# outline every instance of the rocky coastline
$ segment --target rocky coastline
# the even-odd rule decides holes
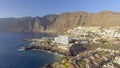
[[[47,64],[46,64],[41,68],[57,68],[55,67],[60,68],[65,68],[63,67],[67,66],[67,68],[77,68],[77,66],[76,65],[78,64],[75,62],[79,60],[79,58],[87,56],[85,54],[91,51],[92,49],[93,51],[97,48],[108,48],[108,45],[94,44],[90,45],[90,43],[88,47],[88,44],[84,45],[85,44],[77,44],[73,45],[67,50],[61,49],[57,47],[62,45],[52,45],[51,46],[50,41],[46,41],[42,42],[44,41],[40,42],[39,43],[37,42],[31,42],[33,43],[29,45],[24,47],[24,49],[25,51],[30,50],[43,51],[50,52],[56,54],[56,53],[62,55],[63,55],[60,60],[60,61],[55,62]],[[115,46],[109,47],[109,49],[119,50],[119,46],[117,45]],[[72,60],[72,64],[71,62]],[[83,63],[82,61],[81,63]],[[45,44],[42,44],[43,43]]]
[[[68,57],[68,59],[71,57],[73,57],[80,53],[81,52],[86,51],[84,50],[88,50],[81,44],[75,44],[69,47],[67,50],[63,48],[64,49],[58,47],[61,46],[65,46],[67,45],[57,44],[54,43],[53,45],[52,42],[49,40],[45,41],[44,39],[44,41],[37,39],[28,39],[24,41],[28,41],[31,42],[30,44],[22,48],[22,50],[28,51],[29,50],[42,51],[50,52],[54,54],[58,54],[62,57],[60,58],[67,57]],[[58,67],[59,63],[58,64],[59,61],[56,62],[44,65],[43,68],[52,68],[57,65]]]
[[[44,45],[29,45],[25,47],[24,48],[25,51],[30,50],[32,50],[43,51],[41,50],[45,51],[49,51],[53,53],[57,53],[65,56],[71,56],[72,55],[70,51],[59,49],[58,50],[57,46]]]

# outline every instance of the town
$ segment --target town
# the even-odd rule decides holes
[[[79,27],[68,30],[68,31],[65,33],[71,37],[81,40],[86,40],[86,42],[80,42],[83,43],[90,43],[88,42],[93,43],[98,43],[103,42],[104,43],[111,42],[111,44],[119,44],[120,42],[119,43],[120,37],[120,26],[116,26],[116,27],[105,28],[99,27]]]
[[[62,58],[60,62],[57,62],[52,65],[51,64],[51,68],[120,68],[120,51],[119,50],[115,50],[100,48],[96,48],[98,49],[88,51],[84,53],[81,53],[76,56],[69,59],[64,57]],[[55,66],[57,67],[54,67]]]
[[[62,35],[56,36],[58,37],[44,37],[40,39],[31,39],[32,42],[31,43],[26,49],[37,49],[49,51],[56,53],[58,53],[64,55],[64,56],[60,61],[59,63],[57,62],[58,67],[60,64],[61,66],[56,68],[120,68],[120,35],[120,26],[106,28],[98,27],[82,27],[80,26],[69,30]],[[90,48],[85,48],[88,47],[91,46]],[[53,65],[55,64],[57,63],[53,63]],[[74,48],[73,49],[73,50],[70,49]],[[64,67],[61,67],[62,65]],[[93,49],[90,49],[91,48]]]

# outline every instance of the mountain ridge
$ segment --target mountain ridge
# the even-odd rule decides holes
[[[20,32],[47,32],[62,33],[68,30],[69,29],[71,29],[78,26],[98,26],[105,27],[116,26],[120,26],[120,13],[116,12],[108,11],[106,10],[101,12],[95,13],[90,13],[81,11],[75,12],[64,12],[60,14],[54,15],[56,14],[51,14],[41,17],[37,16],[35,17],[31,17],[27,16],[29,17],[13,18],[14,17],[8,18],[0,18],[0,31],[5,31]]]

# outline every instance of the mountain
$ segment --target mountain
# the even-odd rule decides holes
[[[58,15],[52,14],[47,15],[42,17],[30,17],[14,18],[0,18],[0,31],[5,31],[20,32],[48,32],[63,33],[63,32],[68,30],[69,29],[79,26],[99,26],[103,27],[116,26],[120,26],[120,13],[118,13],[110,11],[104,11],[96,13],[92,13],[84,12],[78,11],[80,12],[72,12],[74,13],[66,12],[62,13]]]

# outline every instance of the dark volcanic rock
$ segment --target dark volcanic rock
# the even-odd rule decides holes
[[[53,68],[52,65],[53,64],[46,64],[46,66],[45,64],[43,68]]]
[[[61,49],[57,48],[59,47],[48,45],[29,45],[31,46],[26,46],[25,49],[26,50],[36,49],[39,50],[51,51],[51,52],[60,54],[64,55],[69,56],[71,55],[70,51],[65,50]]]
[[[75,45],[74,45],[70,47],[70,51],[72,56],[75,56],[79,53],[86,50],[86,48],[81,45],[83,44],[77,44]]]

